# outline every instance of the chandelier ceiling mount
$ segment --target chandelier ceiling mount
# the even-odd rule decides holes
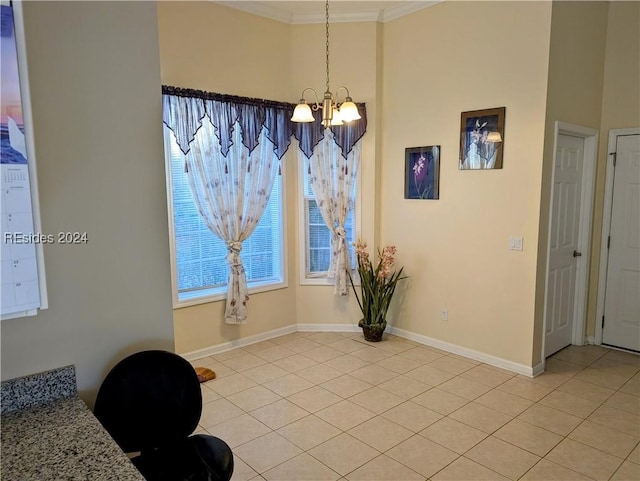
[[[299,102],[296,106],[291,120],[295,122],[314,122],[313,111],[322,110],[322,124],[325,128],[330,126],[339,125],[361,118],[356,105],[350,96],[349,90],[344,86],[339,87],[336,91],[335,99],[330,89],[329,78],[329,2],[326,0],[325,7],[325,17],[326,21],[325,25],[326,37],[326,90],[323,97],[322,105],[320,104],[317,93],[313,88],[305,88],[302,92]],[[305,92],[312,91],[315,97],[315,102],[310,106],[305,99]],[[343,102],[338,102],[338,95],[343,89],[346,94]]]

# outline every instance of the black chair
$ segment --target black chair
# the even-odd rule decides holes
[[[125,453],[141,452],[131,460],[147,481],[229,481],[233,472],[233,455],[228,445],[220,439],[210,435],[191,435],[197,426],[202,410],[202,396],[197,375],[193,367],[183,358],[171,352],[154,350],[136,353],[120,361],[109,373],[100,387],[95,403],[94,414]]]

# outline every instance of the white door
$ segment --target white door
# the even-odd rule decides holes
[[[640,351],[640,135],[619,135],[617,139],[609,248],[603,331],[603,344]]]
[[[579,262],[583,262],[579,248],[579,242],[584,155],[584,138],[560,134],[557,137],[550,230],[549,263],[546,295],[547,299],[546,310],[545,353],[546,357],[571,344],[576,303],[576,275]]]

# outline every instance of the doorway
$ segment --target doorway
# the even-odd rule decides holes
[[[554,141],[554,152],[547,266],[547,279],[545,297],[545,317],[544,354],[545,358],[571,344],[583,345],[584,341],[584,325],[586,305],[590,239],[597,138],[598,130],[556,121]]]
[[[598,318],[596,324],[596,343],[634,351],[640,351],[640,260],[640,129],[621,129],[610,131],[605,197],[598,305]]]

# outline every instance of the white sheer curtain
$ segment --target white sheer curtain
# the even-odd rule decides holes
[[[348,270],[351,266],[349,250],[346,241],[345,223],[349,211],[354,202],[355,185],[361,153],[361,143],[357,140],[345,158],[343,151],[337,143],[332,130],[326,129],[323,137],[313,149],[313,153],[309,159],[300,151],[299,156],[306,159],[306,167],[309,172],[309,181],[323,219],[332,234],[332,245],[330,265],[328,273],[328,277],[334,280],[334,294],[341,295],[348,295]]]
[[[239,254],[242,248],[242,241],[249,237],[262,216],[283,156],[289,147],[293,135],[298,141],[298,149],[309,162],[307,166],[312,172],[312,186],[324,219],[333,235],[330,274],[335,280],[335,293],[347,295],[348,268],[350,264],[344,229],[344,224],[354,192],[354,184],[360,159],[360,140],[365,133],[367,124],[365,104],[357,104],[362,118],[347,125],[324,129],[319,114],[313,123],[294,123],[290,121],[294,106],[287,103],[229,95],[163,85],[163,122],[173,131],[178,145],[186,157],[186,169],[194,200],[203,219],[211,231],[227,243],[228,251],[227,260],[230,268],[225,322],[236,324],[243,323],[247,316],[246,305],[248,298],[245,272]]]
[[[238,121],[233,123],[228,144],[228,152],[224,155],[218,132],[209,119],[205,117],[191,144],[190,151],[186,154],[187,174],[194,199],[204,221],[212,232],[226,242],[228,251],[227,260],[229,268],[225,317],[225,322],[232,324],[245,323],[247,316],[248,293],[245,270],[240,255],[243,241],[251,235],[259,221],[267,205],[275,177],[279,170],[279,160],[265,127],[260,128],[257,145],[250,151],[243,143],[242,130]]]

